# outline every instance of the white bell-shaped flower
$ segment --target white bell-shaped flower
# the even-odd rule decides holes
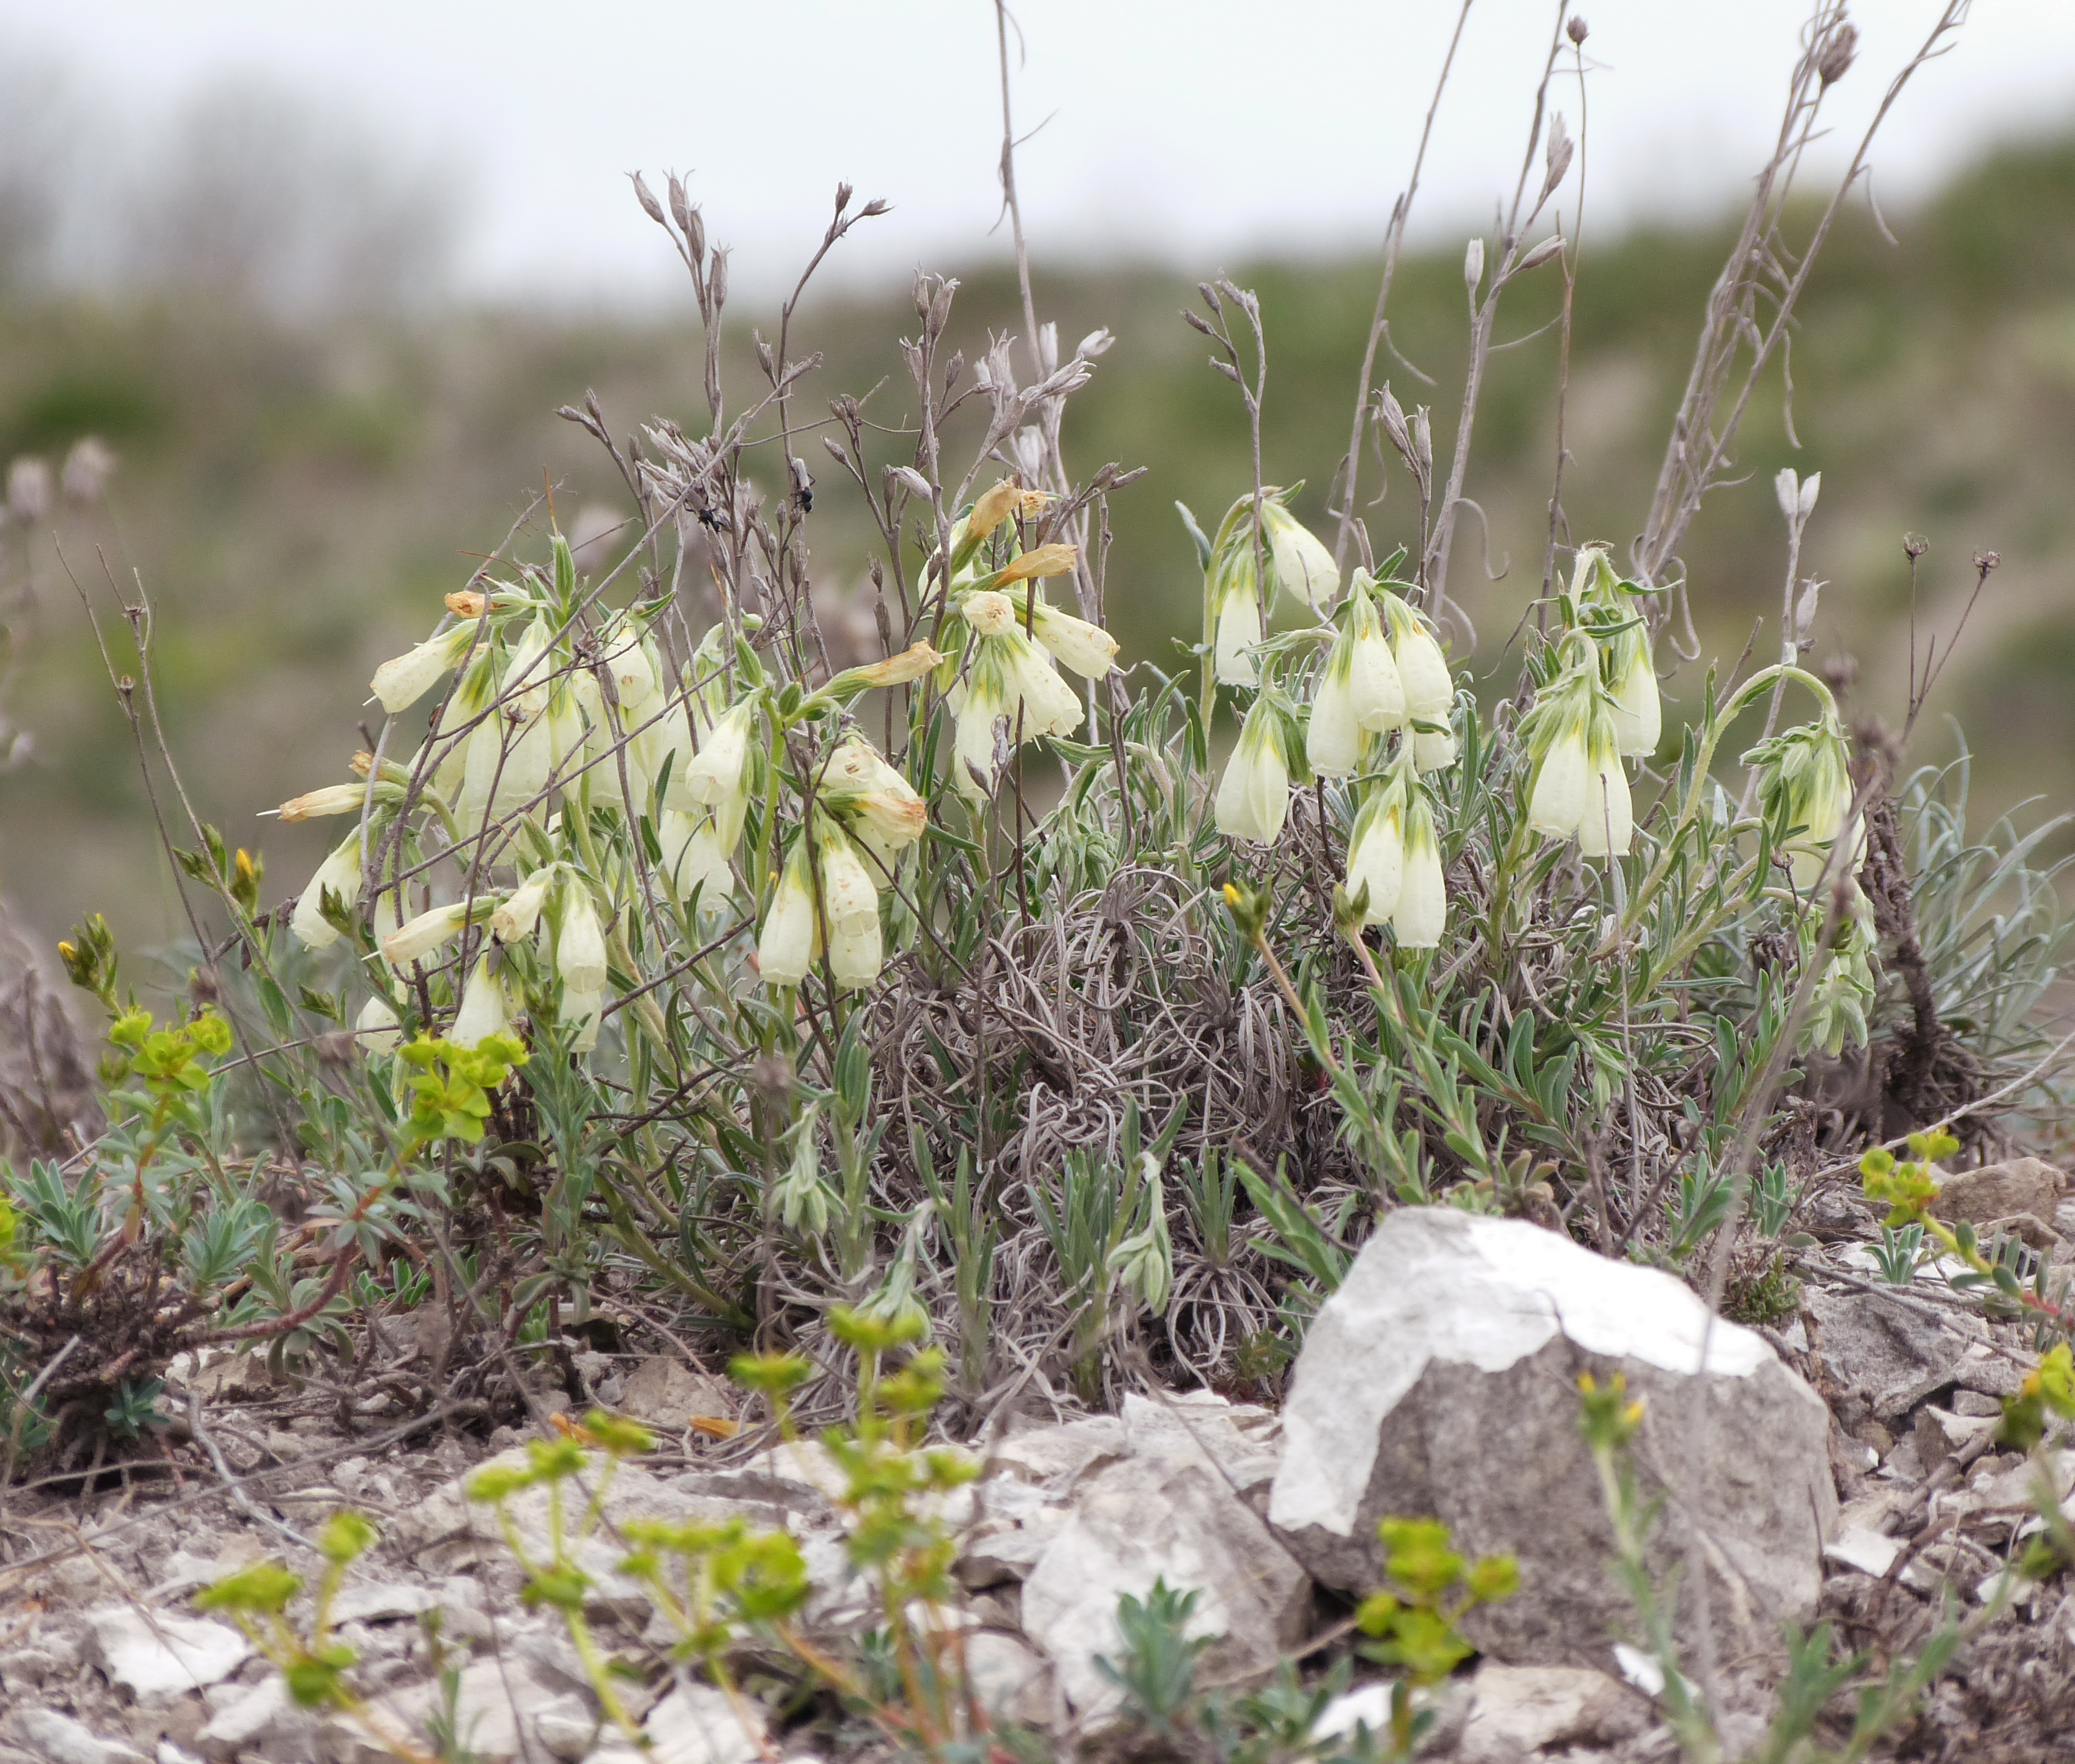
[[[1338,596],[1340,574],[1332,552],[1274,498],[1264,499],[1261,512],[1264,535],[1270,549],[1271,561],[1279,586],[1297,595],[1316,611],[1327,611]]]
[[[1402,788],[1393,783],[1373,788],[1357,816],[1349,836],[1344,889],[1351,901],[1366,892],[1361,922],[1365,925],[1388,923],[1397,908],[1403,885],[1405,859]]]
[[[589,884],[572,876],[565,887],[556,942],[557,972],[565,989],[580,992],[598,992],[606,986],[608,971],[607,948],[603,926]]]
[[[290,921],[291,932],[304,946],[314,950],[327,948],[338,941],[340,932],[325,918],[322,910],[323,896],[328,888],[350,909],[358,901],[361,890],[361,844],[358,830],[328,855],[300,895]]]
[[[1259,670],[1252,651],[1262,638],[1262,614],[1253,560],[1250,554],[1234,560],[1224,578],[1213,591],[1213,648],[1216,680],[1221,685],[1250,687],[1258,685]]]
[[[1526,817],[1529,829],[1547,838],[1568,840],[1576,834],[1586,813],[1588,787],[1596,772],[1588,752],[1584,715],[1574,713],[1551,731],[1532,773]]]
[[[1280,834],[1287,812],[1290,789],[1288,765],[1283,751],[1280,717],[1264,695],[1250,708],[1220,783],[1215,802],[1215,820],[1220,832],[1228,837],[1271,845]]]
[[[1441,851],[1431,810],[1423,789],[1415,783],[1407,790],[1404,815],[1402,885],[1390,921],[1397,946],[1406,950],[1437,947],[1447,924],[1447,896]]]
[[[478,631],[473,622],[458,624],[415,646],[412,649],[379,665],[371,682],[371,689],[387,714],[396,714],[416,702],[445,674],[466,658]]]
[[[489,955],[478,959],[466,987],[448,1039],[458,1047],[473,1049],[491,1034],[509,1034],[512,1025],[509,1001],[503,983],[494,969]]]
[[[1577,835],[1581,855],[1590,859],[1626,855],[1630,848],[1633,825],[1632,802],[1628,781],[1617,751],[1610,739],[1602,744],[1588,743],[1592,763]]]
[[[1404,694],[1406,715],[1410,722],[1436,726],[1415,735],[1414,764],[1421,772],[1440,768],[1455,761],[1457,739],[1448,730],[1454,705],[1454,684],[1443,651],[1427,623],[1395,594],[1386,589],[1378,590],[1377,600],[1389,632],[1390,645]]]
[[[389,1001],[378,995],[369,997],[357,1016],[354,1031],[355,1043],[365,1054],[387,1054],[394,1053],[402,1041],[400,1018]]]
[[[1119,647],[1116,640],[1099,625],[1058,610],[1040,598],[1032,609],[1031,632],[1036,640],[1062,663],[1088,680],[1100,680],[1114,669]]]
[[[697,815],[666,808],[657,829],[663,872],[672,890],[680,900],[689,899],[697,892],[702,908],[710,910],[733,894],[735,880],[731,863],[731,847],[724,849],[713,816],[702,813]]]
[[[807,864],[808,839],[803,835],[798,839],[781,876],[758,938],[756,956],[759,975],[766,985],[797,986],[812,967],[818,943],[814,888]]]

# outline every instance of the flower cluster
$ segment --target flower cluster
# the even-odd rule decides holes
[[[1455,763],[1454,685],[1443,649],[1430,624],[1403,596],[1410,584],[1379,580],[1358,567],[1336,611],[1337,585],[1325,548],[1271,497],[1263,502],[1264,538],[1274,572],[1317,612],[1333,615],[1315,633],[1325,652],[1311,673],[1309,706],[1296,702],[1278,681],[1272,659],[1265,679],[1257,665],[1261,605],[1252,594],[1250,500],[1242,499],[1227,516],[1206,572],[1206,594],[1214,676],[1220,682],[1257,687],[1215,797],[1216,825],[1225,836],[1269,846],[1282,834],[1293,786],[1315,780],[1347,779],[1352,797],[1344,888],[1361,924],[1390,926],[1400,947],[1435,947],[1447,923],[1443,851],[1424,776]]]
[[[641,971],[628,942],[660,901],[708,935],[746,891],[756,929],[748,972],[767,987],[798,987],[821,962],[839,989],[870,986],[888,954],[881,896],[930,825],[929,782],[886,759],[849,719],[848,709],[866,691],[925,684],[956,725],[938,773],[978,814],[1018,742],[1078,730],[1086,710],[1058,666],[1096,681],[1116,667],[1116,643],[1099,626],[1049,603],[1039,583],[1076,569],[1074,546],[1023,545],[1023,525],[1050,500],[1007,480],[983,495],[954,528],[934,642],[810,683],[772,678],[758,618],[739,613],[714,626],[681,663],[665,600],[601,614],[579,588],[568,543],[553,536],[553,566],[448,596],[449,619],[431,637],[376,669],[371,690],[391,717],[405,713],[453,677],[425,743],[407,760],[360,755],[355,781],[315,789],[275,810],[284,821],[352,818],[288,915],[291,934],[313,951],[354,938],[375,977],[354,1030],[367,1051],[393,1054],[420,1009],[404,979],[430,963],[431,1002],[452,1008],[451,1041],[464,1048],[511,1033],[521,1017],[557,1024],[578,1054],[594,1050],[613,997]],[[456,898],[427,898],[424,880],[443,863],[461,873]]]

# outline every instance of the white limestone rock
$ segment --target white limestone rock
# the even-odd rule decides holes
[[[1578,1430],[1578,1373],[1621,1374],[1648,1406],[1634,1448],[1646,1492],[1687,1487],[1688,1427],[1695,1425],[1702,1552],[1714,1578],[1717,1621],[1739,1647],[1775,1647],[1780,1620],[1808,1617],[1821,1592],[1823,1542],[1837,1513],[1825,1442],[1831,1421],[1823,1402],[1752,1331],[1717,1320],[1708,1336],[1707,1372],[1697,1372],[1707,1313],[1702,1301],[1669,1274],[1606,1259],[1536,1225],[1439,1208],[1406,1209],[1385,1218],[1311,1326],[1283,1414],[1284,1455],[1270,1494],[1269,1518],[1292,1552],[1323,1583],[1359,1594],[1378,1585],[1383,1567],[1376,1525],[1385,1516],[1439,1518],[1466,1553],[1517,1555],[1522,1583],[1515,1597],[1471,1613],[1464,1629],[1487,1655],[1510,1664],[1604,1667],[1630,1611],[1609,1569],[1613,1542],[1597,1480]],[[1684,1556],[1682,1518],[1667,1518],[1652,1547],[1659,1571]]]
[[[106,1605],[87,1613],[87,1650],[89,1660],[100,1666],[111,1682],[130,1691],[139,1700],[172,1696],[212,1685],[230,1676],[252,1653],[243,1635],[224,1624],[163,1613],[146,1613],[131,1605]]]

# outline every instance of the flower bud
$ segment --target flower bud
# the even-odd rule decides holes
[[[296,822],[307,818],[359,812],[365,802],[368,786],[363,783],[329,786],[304,794],[281,805],[276,814],[284,822]]]
[[[460,663],[469,652],[476,636],[474,626],[462,623],[425,640],[405,653],[380,665],[371,681],[371,689],[387,714],[395,714],[416,702],[441,677]]]
[[[459,934],[470,920],[470,910],[466,904],[458,902],[434,908],[413,917],[381,939],[379,946],[384,959],[400,967],[432,952]]]

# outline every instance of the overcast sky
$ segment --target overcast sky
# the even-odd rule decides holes
[[[627,194],[625,172],[685,172],[715,239],[736,245],[738,276],[763,287],[811,250],[839,178],[896,209],[853,239],[837,272],[864,278],[964,263],[993,248],[1000,116],[990,0],[0,0],[0,34],[57,56],[101,116],[148,131],[195,93],[227,77],[260,78],[354,114],[408,158],[449,165],[470,217],[459,262],[466,287],[490,295],[648,300],[674,283],[675,263]],[[1444,0],[1021,0],[1024,50],[1014,90],[1018,130],[1038,127],[1018,159],[1029,234],[1039,257],[1153,256],[1201,273],[1262,249],[1342,250],[1373,245],[1405,177],[1456,8]],[[1577,0],[1589,23],[1588,227],[1644,214],[1683,213],[1732,199],[1772,135],[1806,0]],[[1911,86],[1878,152],[1875,193],[1896,209],[1998,138],[2075,125],[2075,6],[2068,0],[1979,0],[1954,52]],[[1553,11],[1539,0],[1477,0],[1438,129],[1420,213],[1427,237],[1479,226],[1512,180]],[[1940,7],[1935,0],[1866,0],[1860,61],[1834,95],[1837,161]],[[1580,99],[1572,80],[1557,98],[1576,131]]]

